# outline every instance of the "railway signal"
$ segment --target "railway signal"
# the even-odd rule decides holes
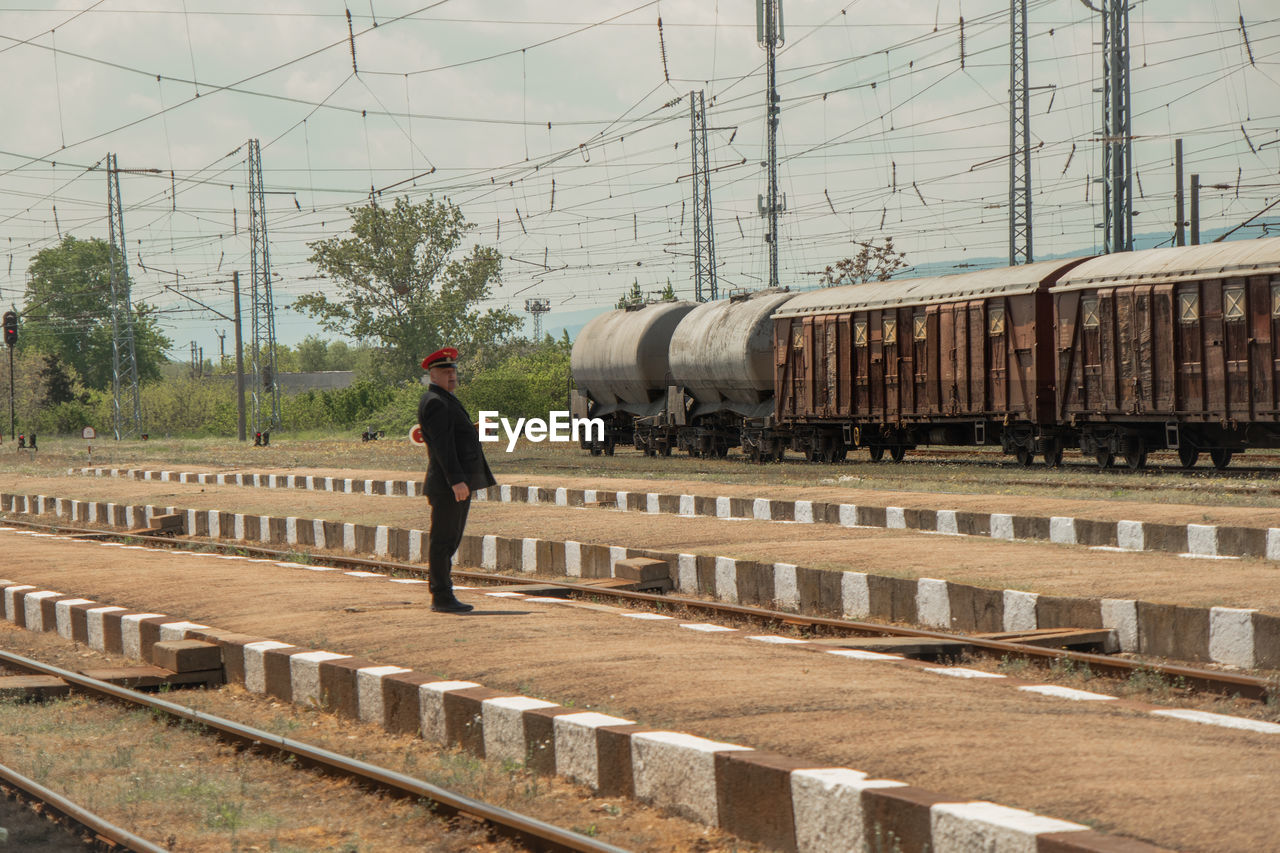
[[[3,318],[4,343],[11,348],[15,346],[18,338],[18,315],[11,310],[4,313]]]

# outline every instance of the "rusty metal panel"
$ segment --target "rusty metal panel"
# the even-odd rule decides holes
[[[1224,326],[1222,318],[1222,293],[1220,280],[1210,280],[1200,283],[1202,317],[1201,326],[1203,337],[1204,367],[1205,413],[1215,418],[1224,419],[1228,417],[1228,408],[1225,378],[1227,374],[1224,341]]]
[[[850,314],[853,357],[853,394],[852,413],[859,418],[869,417],[871,413],[870,372],[870,350],[869,325],[865,313]]]

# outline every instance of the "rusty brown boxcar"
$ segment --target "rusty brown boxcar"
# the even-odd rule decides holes
[[[1214,464],[1224,468],[1234,453],[1249,447],[1280,447],[1280,237],[1108,255],[1087,261],[1064,274],[1051,290],[1056,320],[1056,419],[1077,436],[1081,450],[1106,468],[1119,456],[1133,469],[1144,467],[1148,449],[1177,449],[1184,466],[1193,466],[1202,452],[1208,452]]]
[[[812,460],[835,461],[853,447],[866,447],[875,461],[887,451],[895,461],[916,444],[1000,445],[1026,465],[1039,452],[1053,465],[1060,461],[1064,439],[1054,419],[1051,285],[1084,259],[1069,259],[931,278],[886,281],[830,288],[798,295],[779,310],[774,319],[775,425],[788,427],[791,446]]]

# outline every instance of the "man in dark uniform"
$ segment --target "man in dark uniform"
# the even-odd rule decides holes
[[[472,610],[473,606],[458,601],[454,595],[451,578],[452,557],[461,543],[473,490],[488,488],[496,482],[485,459],[476,429],[464,407],[452,393],[457,388],[456,348],[445,347],[427,356],[421,364],[428,372],[430,383],[419,404],[418,422],[430,456],[424,488],[431,507],[429,538],[429,579],[433,612],[464,613]]]

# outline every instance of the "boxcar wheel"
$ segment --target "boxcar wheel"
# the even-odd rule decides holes
[[[603,453],[603,448],[598,444],[592,444],[589,449],[591,456],[599,456]]]
[[[890,455],[893,462],[898,463],[902,461],[905,455],[906,450],[905,446],[900,445],[896,445],[890,448]]]
[[[1046,467],[1057,468],[1061,467],[1063,458],[1063,448],[1060,441],[1055,441],[1044,451],[1043,456]]]
[[[1114,460],[1114,456],[1110,451],[1101,449],[1095,452],[1095,459],[1099,468],[1106,469],[1112,467]]]
[[[1147,455],[1144,449],[1130,454],[1126,454],[1125,459],[1126,465],[1130,471],[1137,471],[1145,468],[1147,460]]]
[[[659,451],[660,455],[665,457],[669,457],[672,453],[672,449],[669,444],[665,444],[659,447]]]
[[[604,445],[603,451],[605,456],[614,456],[615,445],[612,440],[607,440]]]
[[[1227,468],[1233,456],[1233,451],[1225,448],[1215,448],[1210,451],[1210,457],[1215,468],[1221,470]]]
[[[871,462],[879,462],[883,459],[884,453],[884,447],[880,445],[874,445],[868,448]]]
[[[1021,448],[1020,447],[1016,452],[1017,463],[1023,467],[1029,467],[1032,465],[1034,457],[1032,451]]]
[[[1198,449],[1189,445],[1183,445],[1178,448],[1178,455],[1181,466],[1185,469],[1193,468],[1197,463],[1200,453]]]

